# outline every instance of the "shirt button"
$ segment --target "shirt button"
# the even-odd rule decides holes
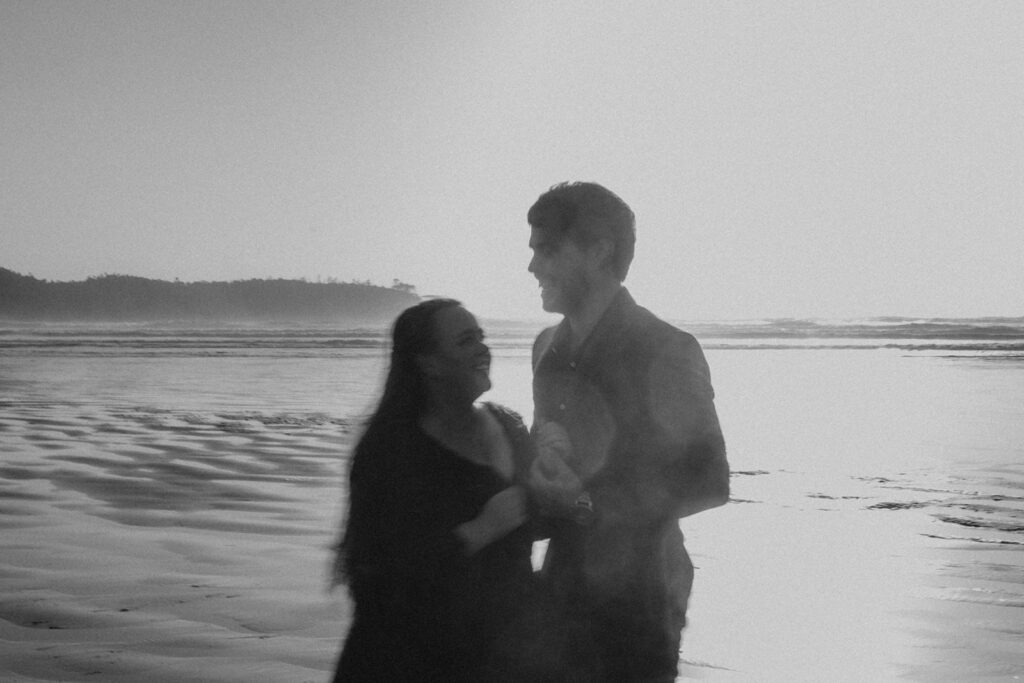
[[[574,362],[570,362],[569,364],[570,368],[575,369],[576,367],[576,363]]]
[[[563,411],[567,408],[566,407],[564,403],[560,403],[562,404],[559,404],[559,409]]]

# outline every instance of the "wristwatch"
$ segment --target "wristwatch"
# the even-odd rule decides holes
[[[584,491],[574,502],[572,516],[576,523],[582,525],[587,525],[592,521],[594,514],[594,508],[592,500],[588,492]]]

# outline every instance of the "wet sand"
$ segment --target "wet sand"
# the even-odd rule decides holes
[[[948,492],[913,490],[891,480],[870,480],[836,491],[821,487],[820,480],[792,473],[738,472],[733,477],[733,504],[682,522],[698,570],[688,628],[684,633],[682,672],[685,678],[730,681],[1008,681],[1024,679],[1024,555],[1019,532],[964,525],[952,525],[932,514],[920,500],[932,500]],[[965,507],[953,497],[950,507]],[[1019,511],[1024,498],[1012,502]]]
[[[353,434],[346,420],[309,414],[209,413],[32,401],[0,404],[0,679],[7,681],[270,681],[290,683],[327,681],[347,626],[349,607],[344,591],[326,594],[326,568],[339,514],[344,454]],[[698,571],[684,647],[681,679],[759,681],[1014,680],[1024,676],[1024,487],[1021,467],[959,485],[952,478],[824,476],[813,468],[746,469],[737,458],[731,504],[681,522]],[[733,442],[740,453],[751,451],[738,428]]]
[[[337,421],[252,419],[243,414],[202,417],[185,413],[120,411],[40,404],[0,409],[0,586],[0,678],[7,681],[325,681],[348,617],[343,593],[325,594],[325,565],[338,510],[341,447],[348,427]]]

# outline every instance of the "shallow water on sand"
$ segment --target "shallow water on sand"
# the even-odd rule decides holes
[[[0,339],[0,571],[0,651],[25,680],[90,680],[84,658],[99,656],[68,629],[135,616],[137,629],[153,629],[144,646],[127,646],[107,667],[110,680],[131,680],[132,672],[167,669],[163,680],[194,680],[173,655],[177,633],[135,599],[120,603],[96,587],[144,579],[181,584],[167,599],[213,611],[202,616],[179,610],[176,619],[196,619],[209,642],[239,644],[217,628],[242,620],[251,627],[238,632],[275,640],[265,654],[239,649],[240,657],[269,657],[277,681],[323,680],[348,620],[344,600],[324,598],[322,567],[343,497],[344,460],[361,416],[371,409],[382,378],[386,354],[380,333],[126,330],[118,329],[35,334],[23,329]],[[772,344],[760,338],[756,348],[733,341],[705,343],[734,475],[732,503],[681,522],[698,570],[683,656],[683,675],[718,680],[998,680],[1024,674],[1024,363],[1019,355],[947,348]],[[530,415],[530,329],[493,335],[492,391],[485,397]],[[51,658],[50,677],[31,678],[27,643],[48,653],[60,648],[82,671]],[[248,604],[217,597],[195,604],[182,596],[207,582],[216,575],[217,595],[247,595]],[[84,541],[125,562],[114,568],[74,549]],[[242,680],[212,655],[203,680]]]
[[[724,668],[741,680],[892,680],[901,675],[914,680],[1001,680],[1024,673],[1024,427],[1024,363],[1014,359],[990,360],[888,350],[774,350],[757,352],[709,351],[720,411],[733,465],[733,504],[681,522],[700,568],[683,656],[713,655],[695,661]]]

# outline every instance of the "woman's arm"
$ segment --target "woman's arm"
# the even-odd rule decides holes
[[[525,491],[519,486],[510,486],[489,499],[481,512],[476,518],[457,527],[454,534],[463,540],[465,554],[470,557],[493,542],[509,534],[527,521],[527,504]]]

